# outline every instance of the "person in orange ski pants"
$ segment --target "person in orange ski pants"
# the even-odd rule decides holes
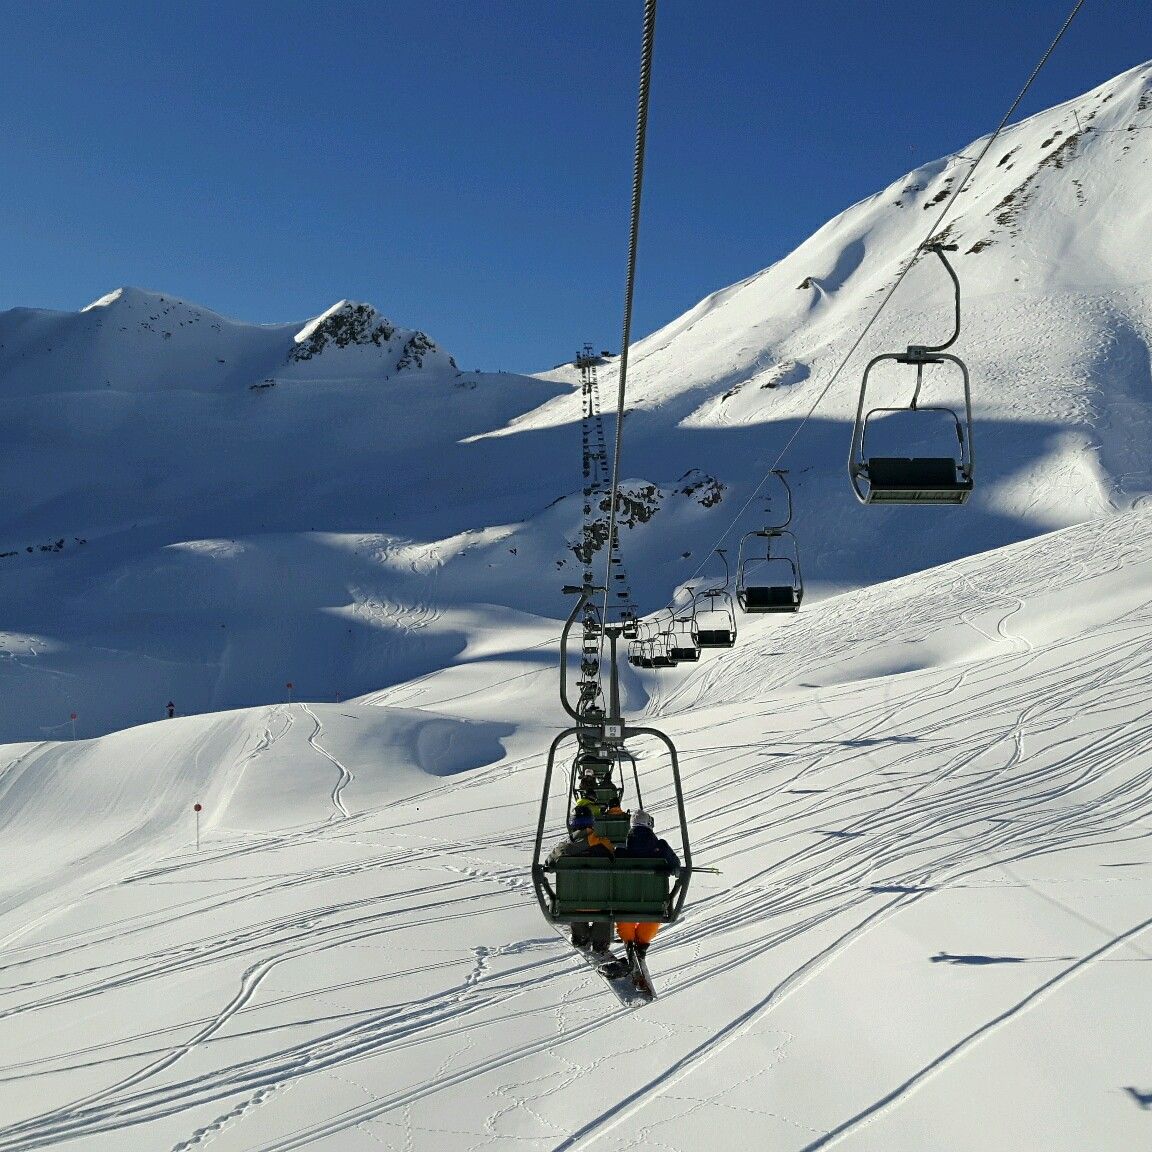
[[[666,841],[657,837],[654,831],[654,821],[650,814],[641,809],[633,814],[626,844],[618,850],[618,855],[629,858],[648,858],[664,861],[673,875],[679,872],[681,865],[677,854]],[[616,933],[625,945],[630,965],[636,960],[644,960],[650,945],[661,927],[660,922],[616,922]]]

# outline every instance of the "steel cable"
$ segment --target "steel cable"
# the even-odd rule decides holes
[[[611,562],[617,534],[617,515],[629,351],[642,192],[657,0],[646,0],[639,89],[629,244],[620,363],[617,393],[616,425],[610,487],[610,508],[604,583],[603,620],[608,623],[608,602],[611,586]]]

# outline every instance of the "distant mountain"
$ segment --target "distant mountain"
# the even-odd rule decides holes
[[[369,305],[343,301],[306,323],[250,326],[166,295],[122,288],[74,314],[20,308],[0,315],[0,622],[0,739],[29,739],[80,713],[89,734],[151,718],[169,697],[189,712],[278,700],[290,680],[305,699],[364,694],[456,662],[491,659],[540,643],[566,609],[559,587],[579,579],[582,506],[579,372],[572,365],[533,377],[464,372],[425,334],[395,325]],[[741,534],[765,523],[765,502],[782,498],[768,469],[787,468],[810,598],[893,578],[1136,505],[1152,494],[1152,279],[1152,202],[1152,66],[1145,65],[1002,133],[939,228],[933,225],[986,141],[918,169],[840,214],[793,252],[748,280],[718,292],[632,349],[622,470],[630,501],[621,534],[634,594],[643,612],[723,575],[714,546],[736,561]],[[975,408],[976,494],[963,509],[861,508],[850,491],[845,465],[863,366],[872,355],[942,338],[952,326],[952,285],[933,257],[912,267],[878,320],[877,307],[931,232],[953,243],[963,296],[959,354],[971,370]],[[913,390],[908,371],[885,366],[879,400],[906,406]],[[928,378],[924,403],[958,404],[955,379]],[[618,360],[598,366],[605,412],[616,392]],[[911,446],[930,451],[935,427]]]
[[[307,323],[260,326],[240,323],[177,298],[134,288],[119,288],[74,314],[23,308],[0,314],[0,384],[3,394],[105,388],[121,391],[189,390],[201,392],[226,391],[320,374],[354,374],[383,379],[426,367],[455,371],[456,363],[422,332],[396,327],[368,304],[341,301]]]

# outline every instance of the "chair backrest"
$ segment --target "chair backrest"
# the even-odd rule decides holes
[[[953,458],[926,457],[910,458],[874,457],[867,460],[867,474],[869,489],[867,501],[873,503],[964,503],[973,486],[971,479],[959,473],[957,462]]]
[[[749,586],[743,589],[742,602],[746,611],[791,611],[796,609],[800,602],[799,591],[790,585],[785,586]]]
[[[620,797],[620,790],[613,784],[610,781],[606,784],[601,784],[594,789],[593,795],[589,796],[597,805],[604,806],[610,806],[618,802]]]
[[[730,629],[698,629],[698,643],[701,648],[726,648],[733,647],[735,643],[735,637]]]
[[[621,815],[603,815],[596,817],[594,827],[596,833],[618,845],[626,841],[630,827],[630,817],[626,814]]]
[[[942,488],[954,487],[965,482],[958,480],[956,461],[950,457],[920,457],[916,458],[874,457],[867,460],[867,473],[870,486],[895,489]]]
[[[577,766],[579,776],[595,775],[599,781],[610,775],[614,762],[611,758],[594,756],[589,754],[581,754]]]
[[[553,920],[570,922],[616,920],[652,922],[666,922],[671,916],[669,896],[672,875],[663,861],[650,859],[567,856],[557,860],[555,868],[555,897],[552,910]]]

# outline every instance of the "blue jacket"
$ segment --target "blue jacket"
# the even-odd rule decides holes
[[[664,860],[672,873],[678,873],[681,867],[679,858],[675,851],[665,840],[658,838],[650,828],[643,826],[635,826],[630,829],[625,846],[617,850],[619,855],[629,858],[651,858]]]

